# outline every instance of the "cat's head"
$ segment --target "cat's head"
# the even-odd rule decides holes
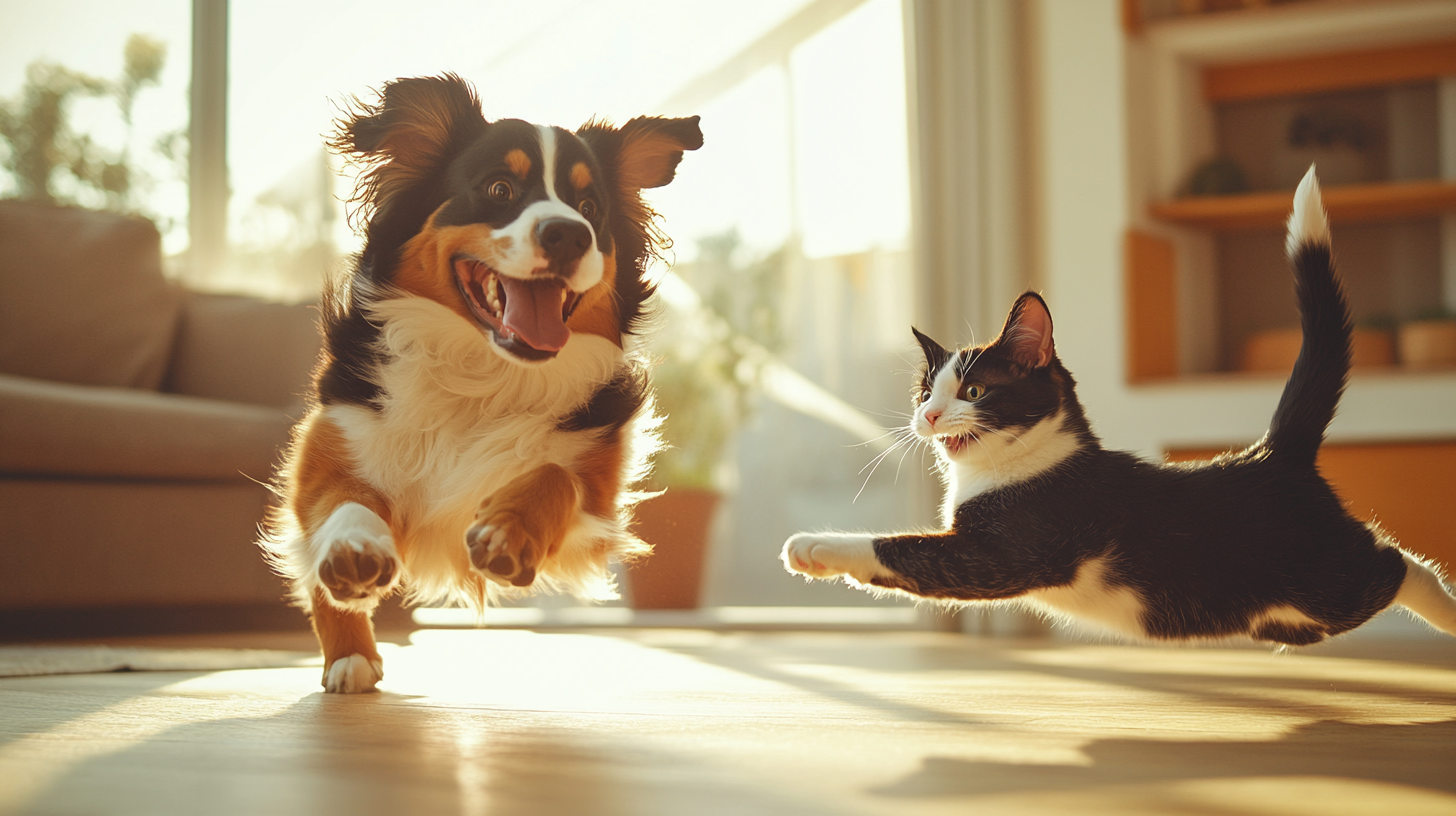
[[[999,336],[988,343],[951,352],[918,330],[912,329],[925,355],[925,365],[913,393],[915,408],[910,427],[918,437],[933,440],[937,452],[948,461],[989,471],[1016,470],[1059,461],[1090,440],[1090,432],[1074,392],[1075,382],[1056,356],[1051,315],[1041,296],[1028,292],[1016,301]]]

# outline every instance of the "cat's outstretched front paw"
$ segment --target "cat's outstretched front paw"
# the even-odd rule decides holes
[[[885,570],[874,554],[874,536],[866,534],[836,533],[801,533],[787,539],[780,556],[788,571],[805,575],[811,578],[825,578],[846,574],[860,583],[867,583]]]

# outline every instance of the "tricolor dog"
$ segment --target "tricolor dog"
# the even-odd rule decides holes
[[[282,505],[270,520],[263,546],[310,614],[325,657],[323,685],[330,692],[369,692],[383,676],[370,618],[380,599],[398,590],[415,599],[483,606],[498,596],[537,588],[598,598],[614,595],[609,560],[646,551],[627,528],[632,482],[642,474],[653,445],[649,384],[643,366],[624,350],[624,339],[639,327],[651,286],[645,271],[664,241],[639,191],[670,183],[684,151],[702,146],[698,118],[636,118],[619,127],[593,120],[574,132],[515,120],[486,121],[474,91],[456,75],[391,81],[374,104],[361,104],[341,124],[334,147],[364,166],[355,201],[366,228],[364,250],[326,298],[322,320],[323,348],[311,390],[312,402],[276,479]]]

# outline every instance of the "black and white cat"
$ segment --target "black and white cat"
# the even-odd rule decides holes
[[[845,575],[853,583],[951,601],[1022,600],[1138,639],[1183,640],[1243,636],[1284,644],[1309,644],[1357,627],[1394,602],[1401,604],[1437,628],[1456,636],[1456,602],[1433,567],[1403,550],[1384,531],[1351,518],[1314,463],[1346,383],[1350,357],[1350,316],[1334,270],[1327,222],[1312,168],[1296,192],[1286,243],[1296,281],[1305,342],[1265,437],[1245,450],[1200,463],[1163,465],[1101,447],[1074,393],[1074,379],[1055,354],[1050,314],[1040,296],[1027,292],[1014,305],[1000,336],[989,344],[951,352],[916,330],[926,361],[911,427],[921,439],[933,440],[947,485],[944,532],[892,534],[804,533],[788,539],[781,554],[787,569],[816,579]]]

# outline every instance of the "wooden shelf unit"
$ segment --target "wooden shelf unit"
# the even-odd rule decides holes
[[[1456,182],[1434,181],[1393,182],[1322,188],[1323,203],[1333,224],[1395,220],[1434,215],[1456,209]],[[1281,226],[1287,219],[1291,209],[1292,191],[1273,191],[1237,195],[1188,197],[1151,205],[1150,212],[1157,219],[1186,226],[1216,230],[1226,230]]]
[[[1135,147],[1140,213],[1128,231],[1125,255],[1128,382],[1140,383],[1230,372],[1239,359],[1233,349],[1247,331],[1269,329],[1269,294],[1263,286],[1248,310],[1240,307],[1238,288],[1260,279],[1248,250],[1283,229],[1292,205],[1293,158],[1306,153],[1321,173],[1323,203],[1334,226],[1351,225],[1364,244],[1349,245],[1347,274],[1361,278],[1352,290],[1392,301],[1363,301],[1355,310],[1358,319],[1408,319],[1420,312],[1410,298],[1451,300],[1456,256],[1456,148],[1447,143],[1456,138],[1456,13],[1411,0],[1401,5],[1402,25],[1381,31],[1374,6],[1332,6],[1322,2],[1273,14],[1231,14],[1221,21],[1187,21],[1153,26],[1135,38],[1143,56],[1135,71],[1146,75],[1133,84],[1143,125],[1154,138]],[[1379,131],[1363,172],[1351,174],[1349,163],[1323,166],[1333,153],[1307,148],[1285,148],[1282,133],[1272,137],[1274,149],[1291,151],[1258,164],[1267,136],[1246,129],[1274,125],[1283,106],[1368,106],[1370,93],[1392,94],[1400,87],[1401,121],[1404,154],[1388,154],[1387,131]],[[1245,168],[1256,191],[1237,195],[1167,197],[1209,155],[1229,154],[1231,146]],[[1399,252],[1402,266],[1387,273],[1375,272],[1375,252]],[[1437,246],[1436,283],[1429,280],[1427,258],[1433,241]],[[1424,95],[1437,105],[1434,114],[1409,107]],[[1346,15],[1341,34],[1327,29],[1329,15]],[[1240,43],[1257,42],[1263,50],[1249,51]],[[1230,278],[1225,263],[1234,263],[1239,276]],[[1230,323],[1228,308],[1245,317]],[[1429,17],[1414,23],[1411,9]],[[1398,276],[1376,284],[1380,274]],[[1412,133],[1432,133],[1410,142]],[[1223,144],[1227,138],[1255,140]]]
[[[1205,99],[1214,103],[1297,95],[1355,88],[1393,85],[1456,75],[1456,39],[1438,39],[1377,48],[1208,66],[1202,71],[1202,88]]]

